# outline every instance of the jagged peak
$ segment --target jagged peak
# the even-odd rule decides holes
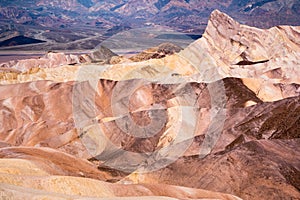
[[[226,19],[233,20],[230,16],[223,12],[217,9],[216,9],[212,11],[209,18],[209,21],[213,19],[217,19],[221,17],[221,18]]]
[[[205,32],[209,32],[212,29],[217,29],[220,33],[224,32],[226,34],[228,31],[236,29],[239,25],[240,27],[240,23],[236,21],[228,15],[216,9],[211,14],[209,18],[208,24],[206,28]]]

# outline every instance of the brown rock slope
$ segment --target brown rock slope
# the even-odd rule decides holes
[[[10,61],[6,63],[0,63],[0,71],[4,71],[5,68],[8,72],[9,67],[13,71],[22,72],[26,72],[31,70],[35,71],[41,68],[54,68],[59,66],[68,65],[72,65],[84,63],[90,63],[95,62],[104,63],[108,63],[112,57],[117,55],[110,50],[105,47],[101,46],[99,48],[94,50],[89,53],[84,54],[80,55],[75,55],[56,52],[49,52],[44,55],[38,59],[33,58],[31,59],[27,59]]]
[[[131,57],[129,59],[135,62],[152,59],[157,59],[165,57],[167,55],[172,55],[172,54],[180,52],[182,49],[182,48],[176,45],[169,43],[163,43],[159,45],[159,46],[148,49],[138,54]]]
[[[37,199],[81,199],[85,198],[128,199],[240,199],[300,199],[300,156],[299,152],[300,120],[300,100],[299,91],[300,60],[299,27],[279,27],[263,30],[241,25],[220,11],[213,11],[204,36],[179,53],[169,55],[158,47],[136,56],[121,63],[104,65],[100,63],[75,65],[66,65],[27,71],[23,73],[5,72],[1,75],[0,96],[0,180],[1,184],[0,193],[16,199],[26,198]],[[162,49],[171,49],[177,52],[178,48],[161,45]],[[162,56],[157,55],[159,51],[163,52]]]

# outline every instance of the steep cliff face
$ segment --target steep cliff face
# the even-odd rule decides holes
[[[299,36],[300,31],[299,27],[281,26],[275,27],[265,30],[258,29],[240,24],[225,14],[218,11],[214,11],[211,16],[204,34],[202,38],[193,43],[183,51],[178,54],[189,61],[195,66],[200,74],[201,80],[207,81],[216,80],[226,77],[234,77],[241,78],[246,85],[261,99],[265,101],[271,101],[278,100],[284,97],[285,91],[288,93],[298,95],[298,86],[300,82],[298,66],[300,65],[299,60],[300,45]]]
[[[170,44],[164,44],[147,50],[130,58],[119,57],[106,49],[85,56],[87,62],[68,63],[67,56],[60,54],[48,54],[43,66],[32,68],[32,63],[40,62],[41,59],[22,60],[23,68],[17,62],[2,70],[0,78],[0,158],[0,173],[1,191],[4,195],[18,197],[32,195],[37,198],[72,198],[79,199],[87,197],[109,198],[122,197],[126,199],[142,198],[169,199],[269,199],[296,199],[300,197],[299,188],[300,164],[299,160],[300,100],[300,56],[299,27],[281,26],[268,29],[260,29],[240,24],[222,12],[215,10],[211,15],[204,36],[182,50],[178,47]],[[172,2],[160,2],[161,10]],[[192,4],[196,1],[180,1],[181,4]],[[49,66],[52,56],[57,63]],[[229,6],[231,1],[224,1],[222,5]]]

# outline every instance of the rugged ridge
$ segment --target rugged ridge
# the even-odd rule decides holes
[[[226,0],[221,1],[213,0],[205,0],[201,1],[193,0],[126,0],[111,0],[107,1],[97,0],[68,0],[64,1],[58,0],[53,1],[45,0],[33,0],[26,2],[19,0],[12,1],[4,0],[0,2],[0,29],[1,27],[0,41],[6,41],[16,36],[25,35],[31,38],[46,41],[46,43],[39,45],[17,46],[8,49],[31,50],[61,50],[66,49],[71,50],[86,49],[92,49],[107,38],[102,35],[111,36],[119,32],[131,29],[147,27],[155,28],[158,25],[188,34],[192,33],[197,35],[202,34],[206,26],[210,14],[214,9],[218,9],[229,14],[236,19],[238,19],[245,24],[262,28],[269,28],[273,26],[284,24],[289,25],[299,26],[299,0],[293,0]]]
[[[267,29],[260,29],[240,24],[224,13],[214,10],[211,15],[203,37],[197,40],[184,49],[168,44],[164,44],[147,50],[130,58],[118,57],[107,49],[89,56],[95,60],[70,66],[63,58],[62,63],[33,69],[31,63],[41,59],[21,61],[28,67],[7,66],[10,71],[3,70],[0,79],[0,133],[0,170],[1,194],[18,198],[32,195],[38,199],[67,198],[81,199],[85,198],[158,199],[296,199],[300,197],[299,189],[300,163],[299,145],[300,127],[300,78],[300,56],[299,27],[287,26],[280,26]],[[182,1],[179,3],[187,5],[193,1]],[[157,7],[163,10],[168,3]]]

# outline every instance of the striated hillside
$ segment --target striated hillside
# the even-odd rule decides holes
[[[60,53],[49,53],[43,58],[17,61],[8,63],[2,67],[0,79],[0,173],[0,194],[12,199],[97,199],[281,199],[300,199],[300,193],[300,78],[300,28],[296,26],[279,26],[268,29],[260,29],[240,24],[224,13],[216,10],[211,13],[204,35],[184,49],[172,44],[166,43],[127,58],[115,54],[103,47],[93,54],[77,55],[67,55]],[[157,10],[164,9],[173,1],[162,1],[155,4]],[[179,3],[188,6],[196,1],[179,1]],[[120,10],[130,3],[136,5],[133,0],[115,9]],[[223,1],[222,6],[230,6],[232,1]],[[93,8],[92,4],[82,6]],[[120,1],[106,1],[113,4]],[[254,7],[258,6],[264,3],[257,3]]]

